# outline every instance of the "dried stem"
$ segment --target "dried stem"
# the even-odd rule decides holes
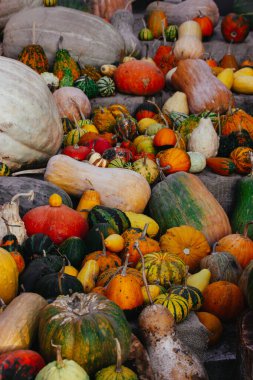
[[[118,339],[116,338],[114,338],[116,342],[116,349],[117,357],[116,368],[115,372],[117,373],[121,373],[122,372],[121,368],[122,362],[122,356],[121,347]]]
[[[55,345],[51,339],[51,345],[56,348],[56,357],[57,365],[62,368],[64,367],[64,364],[61,353],[61,347],[63,346],[59,345]]]
[[[145,270],[145,262],[144,257],[140,249],[139,245],[139,241],[138,240],[134,242],[134,247],[138,252],[141,258],[142,264],[142,274],[144,285],[146,289],[150,304],[152,305],[153,304],[153,300],[150,293],[146,277]]]

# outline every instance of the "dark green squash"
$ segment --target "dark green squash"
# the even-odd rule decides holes
[[[251,260],[247,266],[244,269],[241,276],[238,284],[244,295],[246,300],[247,300],[248,305],[252,310],[253,308],[253,260]]]
[[[42,233],[36,233],[27,238],[24,242],[22,246],[22,253],[24,257],[26,262],[28,262],[36,258],[52,252],[55,248],[55,244],[54,243],[49,236]]]
[[[85,238],[85,242],[89,253],[92,252],[103,249],[103,245],[102,242],[101,233],[103,234],[104,238],[108,237],[111,234],[117,233],[115,229],[114,230],[110,223],[98,223],[93,226],[88,232]]]
[[[6,250],[6,251],[11,252],[16,251],[16,250],[20,252],[20,247],[18,243],[17,237],[15,235],[11,234],[7,234],[2,238],[2,242],[0,246]]]
[[[88,220],[90,227],[92,227],[99,223],[109,223],[112,227],[118,234],[122,234],[126,229],[131,227],[131,224],[126,214],[120,210],[116,208],[112,208],[104,206],[99,205],[92,208],[88,215]]]
[[[86,245],[84,241],[78,237],[71,237],[67,239],[59,246],[59,252],[64,256],[66,256],[69,261],[71,265],[78,269],[80,269],[81,264],[86,254],[90,253],[89,252]]]

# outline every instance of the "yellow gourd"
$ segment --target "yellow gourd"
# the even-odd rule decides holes
[[[140,214],[129,211],[125,212],[125,213],[129,219],[131,224],[131,227],[134,228],[140,228],[142,231],[147,223],[148,224],[147,233],[148,236],[152,238],[156,236],[159,230],[159,226],[155,220],[148,216],[143,214]]]
[[[62,204],[62,199],[60,195],[56,193],[52,194],[49,198],[49,205],[53,207],[60,207]]]
[[[123,250],[125,245],[125,242],[122,236],[118,234],[112,234],[105,238],[104,241],[105,246],[110,252],[117,253]]]
[[[18,289],[18,271],[17,266],[14,260],[9,252],[2,248],[0,248],[0,297],[4,302],[5,304],[9,304],[15,297],[17,295]]]
[[[65,265],[64,272],[65,273],[72,276],[77,277],[78,273],[78,270],[74,267],[70,265],[67,265],[66,267]]]
[[[159,295],[166,291],[165,290],[165,289],[158,285],[153,284],[149,285],[148,286],[149,292],[152,299],[153,300]],[[145,305],[146,304],[150,304],[149,295],[148,297],[146,286],[142,286],[141,289],[143,296]]]
[[[194,274],[187,277],[186,282],[187,285],[192,286],[198,288],[203,294],[203,292],[208,285],[210,281],[211,277],[211,273],[209,269],[202,269],[202,270]]]
[[[97,205],[101,205],[100,194],[96,191],[92,189],[91,189],[84,191],[81,197],[76,210],[82,215],[84,219],[87,219],[89,211],[95,206]]]
[[[232,87],[234,79],[234,75],[233,70],[232,68],[226,68],[219,74],[218,74],[217,78],[230,90]]]
[[[237,70],[234,74],[234,78],[236,78],[240,76],[245,76],[246,74],[246,76],[250,75],[248,76],[253,76],[253,69],[249,67],[244,67],[244,68]]]
[[[157,120],[155,120],[151,118],[142,118],[137,124],[137,128],[139,133],[141,134],[145,134],[146,129],[152,124],[157,122],[155,121]]]
[[[83,285],[84,293],[88,293],[95,287],[97,278],[100,270],[99,265],[96,260],[88,260],[84,265],[78,275],[77,278],[82,284]]]
[[[253,94],[253,76],[249,75],[242,75],[244,76],[239,76],[235,78],[234,77],[233,85],[232,87],[233,91],[244,94]]]

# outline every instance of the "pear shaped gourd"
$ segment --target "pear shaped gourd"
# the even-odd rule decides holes
[[[215,157],[217,154],[219,146],[219,138],[213,126],[212,122],[210,118],[201,118],[198,127],[194,129],[188,141],[187,151],[190,151],[202,153],[206,158]]]
[[[164,104],[162,108],[162,112],[164,113],[177,112],[181,112],[186,114],[189,115],[189,109],[187,99],[187,97],[185,93],[178,91],[174,93],[174,95],[169,98]]]

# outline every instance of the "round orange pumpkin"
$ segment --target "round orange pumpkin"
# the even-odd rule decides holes
[[[175,133],[172,129],[168,128],[161,128],[155,135],[153,141],[153,145],[157,147],[172,146],[174,146],[175,145],[177,141],[177,137]]]
[[[156,157],[158,158],[160,167],[161,167],[165,174],[171,174],[176,172],[183,171],[188,172],[191,166],[190,156],[182,149],[178,148],[171,148],[165,150],[158,153]],[[164,168],[167,167],[166,169]]]
[[[220,339],[223,331],[223,326],[219,318],[212,314],[207,312],[196,312],[196,314],[200,322],[205,326],[209,333],[209,337],[208,346],[212,346],[219,342]]]
[[[219,318],[224,321],[232,320],[240,315],[244,308],[244,297],[242,292],[240,288],[236,285],[232,283],[225,281],[220,281],[209,284],[203,292],[204,300],[202,310],[213,314]]]

